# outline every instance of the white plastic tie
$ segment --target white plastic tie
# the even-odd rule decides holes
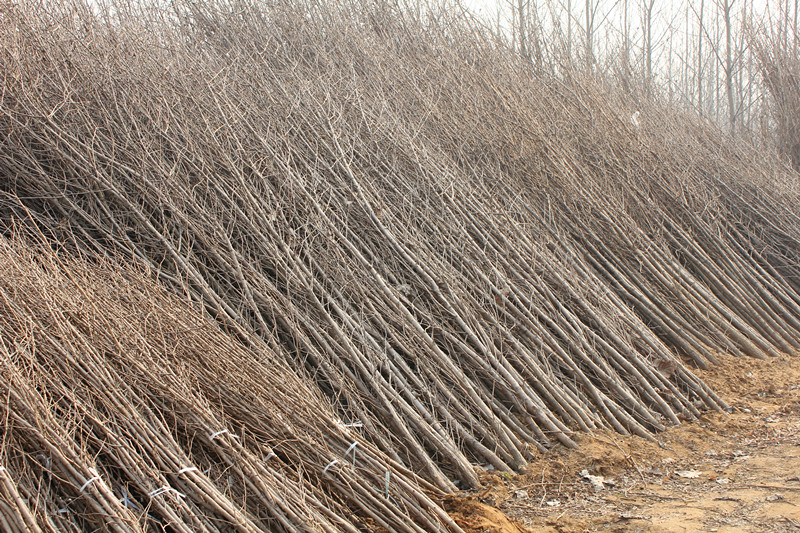
[[[185,498],[186,496],[182,493],[171,487],[164,486],[150,492],[149,495],[151,498],[155,498],[166,493],[171,492],[175,494],[179,498]]]
[[[135,502],[130,499],[125,487],[121,487],[123,497],[118,501],[126,506],[126,507],[137,511],[141,511],[141,509]]]
[[[6,471],[6,468],[2,466],[0,466],[0,472],[2,472]]]
[[[274,452],[270,452],[266,457],[264,460],[264,462],[266,462],[270,460],[271,458],[276,457],[277,457],[275,453]]]
[[[89,478],[81,487],[79,491],[79,492],[83,493],[88,486],[97,481],[100,480],[100,476],[96,476]]]
[[[176,473],[179,475],[194,471],[198,471],[198,468],[194,466],[190,466],[192,467],[187,467],[183,468]]]
[[[325,473],[333,466],[339,462],[337,459],[335,459],[329,463],[323,470],[323,473]]]
[[[338,426],[345,428],[359,428],[363,427],[363,423],[361,421],[357,421],[350,423],[344,423],[344,422],[340,420],[336,422]]]
[[[385,495],[386,499],[389,499],[389,489],[390,485],[391,473],[390,471],[386,471],[385,476]]]
[[[83,484],[79,490],[80,493],[83,493],[88,486],[95,482],[100,480],[101,478],[95,469],[90,469],[89,472],[94,475],[94,476],[90,478]]]
[[[632,123],[634,127],[639,128],[640,125],[639,120],[640,112],[636,110],[631,117],[631,123]]]
[[[231,433],[228,429],[225,429],[221,430],[211,434],[209,438],[213,441],[215,439],[225,434],[227,434],[232,438],[239,439],[239,436],[236,435]]]
[[[358,443],[357,441],[354,441],[346,451],[344,455],[348,455],[352,450],[352,465],[355,466],[356,464],[356,450]]]

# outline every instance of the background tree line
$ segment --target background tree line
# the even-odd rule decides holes
[[[635,100],[655,97],[679,108],[690,109],[734,133],[741,133],[757,143],[776,143],[798,168],[800,161],[800,117],[800,100],[798,58],[798,0],[759,1],[755,0],[692,0],[670,3],[653,0],[502,0],[491,23],[520,55],[530,60],[532,68],[555,75],[592,75],[619,86]]]

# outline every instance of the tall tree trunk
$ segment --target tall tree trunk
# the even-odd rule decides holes
[[[682,90],[689,103],[694,103],[694,98],[692,92],[693,84],[690,85],[689,69],[690,53],[690,41],[689,37],[690,33],[689,10],[687,10],[685,14],[685,22],[684,29],[686,37],[684,41],[684,55],[682,79]]]
[[[736,120],[737,116],[734,95],[734,85],[733,81],[734,71],[733,43],[732,34],[731,10],[735,0],[722,0],[721,5],[723,12],[723,16],[725,27],[726,40],[725,73],[725,81],[728,105],[728,118],[731,131],[735,131],[736,127]]]
[[[713,99],[711,103],[711,111],[713,114],[714,120],[719,121],[720,119],[720,70],[721,66],[720,61],[713,61],[714,67],[714,75],[712,80],[714,84],[713,91]],[[715,16],[714,25],[714,38],[712,42],[712,49],[716,48],[713,43],[720,43],[721,33],[719,18]]]
[[[652,84],[653,79],[652,62],[653,47],[652,42],[652,19],[655,0],[644,0],[642,4],[643,14],[644,47],[645,61],[645,78],[647,94],[651,94]]]
[[[703,36],[705,29],[703,21],[704,13],[704,0],[701,0],[700,5],[700,9],[698,13],[698,34],[697,57],[697,65],[696,78],[698,98],[698,103],[697,107],[701,114],[703,113],[703,83],[704,79],[703,72],[703,58],[702,54],[703,42]]]
[[[586,33],[585,38],[585,59],[587,72],[591,72],[593,65],[593,32],[594,12],[592,2],[592,0],[585,0],[585,29]]]
[[[623,3],[623,81],[623,85],[627,93],[630,91],[630,35],[629,14],[628,10],[629,4],[629,0],[624,0]]]
[[[572,26],[573,22],[572,17],[572,0],[567,0],[567,60],[568,64],[572,65]]]
[[[535,2],[534,2],[532,10],[530,5],[528,6],[529,16],[531,23],[531,32],[530,34],[535,64],[537,70],[541,70],[543,68],[544,56],[542,45],[541,31],[542,25],[540,20],[537,6]],[[529,2],[534,0],[528,0]]]
[[[527,18],[525,15],[525,9],[527,0],[518,0],[517,9],[517,13],[520,47],[520,53],[522,57],[528,57],[527,42],[526,35],[527,31]]]

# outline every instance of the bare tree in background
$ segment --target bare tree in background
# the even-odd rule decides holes
[[[734,91],[734,76],[735,60],[733,47],[732,10],[736,0],[716,0],[717,6],[721,13],[725,29],[725,58],[723,67],[725,78],[725,88],[727,97],[728,111],[728,120],[731,131],[735,131],[736,127],[737,113],[737,107],[734,100],[735,96]]]
[[[528,0],[529,4],[528,10],[529,14],[530,28],[529,32],[534,63],[537,69],[541,70],[544,65],[544,56],[542,32],[542,22],[539,15],[538,6],[534,0]]]
[[[630,36],[629,7],[629,0],[623,0],[623,23],[622,36],[623,40],[622,69],[622,82],[626,93],[630,91],[631,74],[630,71],[630,51],[631,53]]]
[[[572,0],[567,0],[567,49],[566,47],[567,55],[567,59],[571,61],[572,55],[572,51],[571,47],[572,43],[572,25],[573,19],[572,4]]]
[[[528,8],[528,0],[517,0],[517,17],[519,37],[520,47],[520,55],[524,57],[529,57],[529,53],[527,47],[527,26],[528,24],[526,12]]]
[[[757,126],[754,121],[760,114],[758,106],[764,105],[767,88],[749,47],[746,28],[768,23],[782,50],[799,43],[796,28],[800,14],[800,0],[770,0],[762,14],[760,0],[684,0],[674,5],[652,0],[504,0],[503,5],[511,24],[506,26],[512,41],[511,45],[520,55],[531,60],[538,70],[545,68],[565,74],[574,69],[615,73],[605,79],[618,84],[627,94],[633,94],[636,86],[646,95],[654,96],[660,93],[691,108],[735,133],[745,133]]]
[[[643,51],[645,58],[645,81],[647,89],[647,93],[650,94],[653,77],[652,63],[653,49],[652,34],[653,12],[655,4],[655,0],[642,0],[641,7],[641,11],[643,34]]]
[[[599,4],[599,0],[585,0],[585,38],[584,42],[585,48],[585,59],[587,72],[592,70],[594,61],[594,44],[595,18]]]
[[[697,97],[697,108],[702,114],[703,110],[703,87],[704,77],[703,73],[704,59],[702,50],[703,46],[703,37],[705,30],[703,19],[705,8],[704,0],[700,0],[700,6],[699,11],[696,11],[698,21],[697,44],[697,65],[696,69]]]

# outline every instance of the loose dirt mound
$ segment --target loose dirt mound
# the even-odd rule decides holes
[[[453,497],[445,499],[444,506],[450,515],[467,533],[483,533],[487,532],[498,533],[528,533],[527,528],[513,522],[501,511],[493,507],[481,503],[473,497]]]

